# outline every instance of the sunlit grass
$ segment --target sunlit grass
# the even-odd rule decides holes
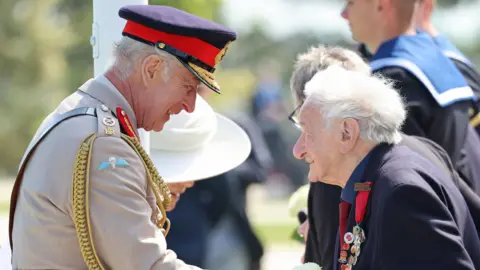
[[[9,205],[10,203],[6,201],[2,201],[4,202],[0,202],[0,215],[8,215],[9,209]]]
[[[291,238],[292,234],[296,228],[296,225],[293,223],[287,222],[289,223],[264,224],[253,224],[254,229],[260,239],[263,243],[268,245],[277,244],[284,244],[287,245],[299,243]],[[8,215],[9,209],[9,202],[5,201],[0,202],[0,215]]]
[[[292,223],[277,223],[273,224],[253,224],[254,229],[261,241],[265,244],[294,244],[299,242],[292,239],[292,234],[296,229],[296,225]]]

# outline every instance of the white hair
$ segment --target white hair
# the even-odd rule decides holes
[[[378,143],[397,143],[401,140],[400,129],[406,117],[406,110],[402,98],[389,81],[378,76],[374,76],[354,71],[349,71],[338,66],[332,66],[323,71],[318,72],[306,85],[305,90],[306,97],[305,106],[310,106],[319,109],[324,119],[325,128],[329,127],[330,120],[334,118],[354,118],[359,122],[360,136],[363,140],[372,141]]]
[[[142,60],[151,55],[157,55],[161,56],[165,63],[165,67],[163,73],[164,80],[168,80],[171,68],[172,68],[171,63],[176,63],[179,67],[181,64],[174,56],[155,47],[135,40],[125,36],[117,43],[115,43],[113,68],[116,75],[122,80],[127,79],[131,74],[138,63]]]

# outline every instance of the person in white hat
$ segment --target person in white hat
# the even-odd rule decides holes
[[[261,132],[251,118],[242,112],[233,110],[228,112],[228,118],[240,126],[247,134],[251,142],[251,150],[248,158],[238,166],[229,170],[224,169],[224,173],[214,175],[196,183],[184,193],[173,211],[168,215],[173,227],[167,238],[168,246],[177,253],[178,258],[191,265],[197,266],[203,269],[255,269],[247,267],[255,262],[259,262],[263,254],[263,246],[251,226],[245,211],[246,205],[245,201],[247,188],[250,184],[263,182],[264,176],[268,173],[272,163],[271,157]],[[225,165],[225,157],[231,159],[233,155],[243,155],[237,149],[246,149],[239,140],[229,135],[231,139],[227,141],[223,139],[214,141],[222,142],[223,148],[211,159],[205,159],[201,162],[207,162],[209,167],[219,160]],[[211,93],[208,89],[202,88],[197,93],[208,102]],[[195,230],[191,230],[191,224],[195,224]],[[227,127],[219,129],[219,134]],[[217,171],[218,167],[212,171]]]
[[[196,103],[196,110],[192,113],[182,112],[171,117],[170,121],[166,123],[163,130],[159,132],[152,132],[150,139],[151,149],[150,153],[152,160],[160,173],[167,183],[177,183],[197,181],[213,177],[231,170],[243,163],[251,152],[251,142],[245,131],[233,121],[213,110],[204,99],[198,96]]]

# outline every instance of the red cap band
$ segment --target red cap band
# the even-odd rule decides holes
[[[215,67],[215,59],[221,50],[210,44],[197,38],[177,35],[162,32],[128,20],[123,32],[142,39],[153,43],[162,42],[198,59],[212,68]]]

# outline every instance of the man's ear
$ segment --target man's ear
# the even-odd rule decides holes
[[[151,83],[150,82],[158,79],[158,76],[161,76],[161,71],[163,67],[163,60],[160,56],[156,55],[150,55],[143,60],[142,65],[142,77],[144,85],[147,86]]]
[[[423,1],[423,4],[425,8],[426,14],[428,17],[429,18],[430,18],[432,14],[436,4],[436,0],[429,0],[427,1]]]
[[[340,126],[341,141],[341,146],[340,151],[344,154],[349,153],[354,147],[358,139],[359,135],[359,128],[358,121],[352,118],[346,118],[341,121]]]

